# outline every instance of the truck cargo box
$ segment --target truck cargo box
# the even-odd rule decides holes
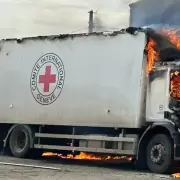
[[[0,92],[0,123],[38,124],[57,125],[99,126],[103,127],[126,127],[133,128],[140,127],[144,121],[142,110],[145,105],[144,102],[145,86],[143,81],[145,72],[144,48],[146,43],[146,33],[140,32],[136,35],[132,35],[128,33],[116,32],[110,35],[106,35],[103,33],[87,35],[87,34],[38,37],[19,39],[11,39],[1,40],[0,45],[0,81],[1,85]]]

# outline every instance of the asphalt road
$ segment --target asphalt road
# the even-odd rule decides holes
[[[13,180],[71,180],[133,180],[144,180],[168,179],[170,180],[174,178],[164,175],[160,175],[143,172],[138,172],[134,169],[132,165],[128,164],[111,163],[99,162],[89,161],[69,160],[51,159],[47,158],[39,160],[21,159],[12,158],[4,156],[0,156],[0,179]],[[6,165],[2,165],[2,162],[22,164],[28,165],[43,166],[38,168],[27,167],[15,166]],[[50,167],[58,169],[43,169],[43,167],[50,168]]]

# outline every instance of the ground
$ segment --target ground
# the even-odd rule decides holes
[[[12,158],[4,156],[0,156],[0,179],[13,180],[52,180],[101,180],[134,180],[167,179],[171,180],[172,178],[168,176],[164,175],[158,175],[152,174],[145,172],[139,172],[134,169],[132,165],[128,164],[107,163],[101,162],[71,160],[47,159],[47,158],[39,160],[21,159]],[[56,170],[46,169],[42,169],[42,167],[37,168],[16,166],[4,165],[1,162],[23,164],[30,165],[43,166],[47,168],[51,167],[57,168]]]

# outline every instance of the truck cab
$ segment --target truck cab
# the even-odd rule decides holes
[[[149,122],[163,122],[178,123],[178,111],[180,106],[179,102],[180,98],[179,92],[180,74],[180,68],[176,65],[170,65],[172,64],[162,67],[162,66],[157,68],[153,71],[149,73],[149,76],[147,86],[147,98],[146,107],[147,105],[146,112],[146,121]]]
[[[173,161],[179,161],[180,149],[180,138],[179,134],[180,122],[179,123],[180,118],[179,114],[180,106],[179,100],[180,76],[180,69],[178,65],[173,63],[169,63],[165,65],[156,66],[153,71],[149,73],[147,78],[146,105],[146,123],[150,124],[147,136],[142,135],[141,138],[150,142],[144,143],[147,145],[146,150],[146,154],[144,154],[147,158],[145,159],[147,164],[143,164],[143,166],[147,165],[151,171],[160,173],[165,172],[170,172],[174,167],[172,164]],[[140,151],[143,155],[143,150],[141,148]]]

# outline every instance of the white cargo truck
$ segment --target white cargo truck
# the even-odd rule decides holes
[[[0,122],[1,132],[0,141],[4,148],[9,148],[12,154],[16,157],[23,158],[27,156],[35,150],[50,150],[98,153],[131,156],[135,158],[137,165],[146,166],[153,172],[164,173],[168,171],[174,161],[180,160],[180,135],[178,130],[178,126],[173,120],[173,113],[169,106],[170,93],[169,92],[171,71],[177,70],[177,66],[167,66],[155,68],[157,70],[147,74],[147,57],[144,50],[148,40],[146,31],[137,30],[132,33],[126,30],[109,33],[98,33],[32,37],[17,39],[5,39],[0,41]]]

